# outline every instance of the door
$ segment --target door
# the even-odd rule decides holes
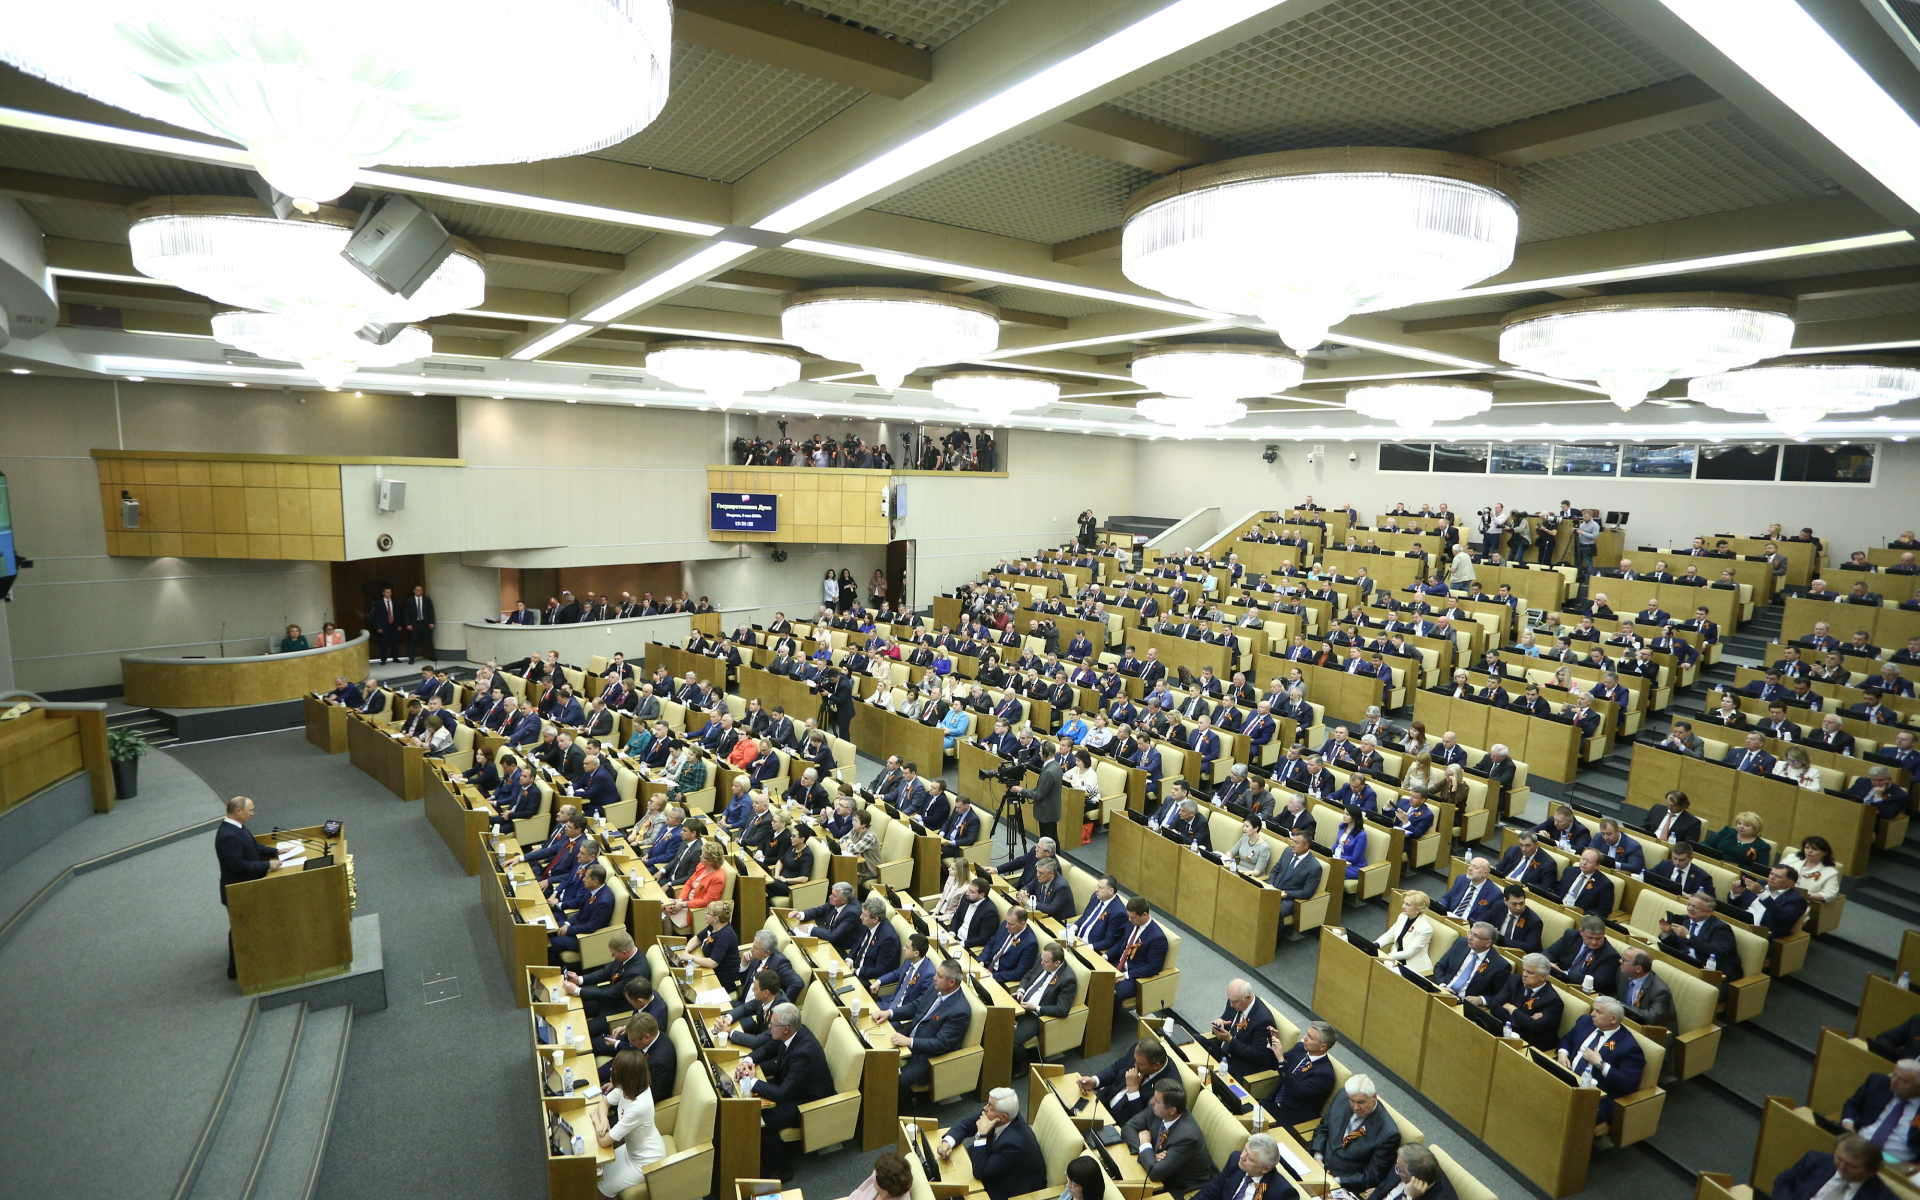
[[[885,571],[888,596],[896,598],[896,602],[913,603],[913,598],[907,589],[910,564],[914,553],[914,542],[910,540],[895,540],[888,543]]]
[[[366,629],[366,613],[383,588],[392,588],[396,603],[411,595],[413,586],[425,583],[424,555],[402,555],[331,563],[332,592],[335,624],[351,639]]]

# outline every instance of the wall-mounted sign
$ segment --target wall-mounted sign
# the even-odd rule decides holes
[[[758,494],[723,492],[710,492],[710,531],[724,533],[729,532],[778,533],[778,496],[774,494]]]

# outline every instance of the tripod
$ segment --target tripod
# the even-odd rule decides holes
[[[1033,837],[1024,828],[1025,799],[1014,795],[1014,784],[1002,784],[1002,793],[999,807],[996,815],[1006,839],[1008,860],[1014,858],[1030,846]]]

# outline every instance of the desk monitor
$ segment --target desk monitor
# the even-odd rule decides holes
[[[1613,526],[1624,526],[1628,521],[1630,512],[1609,510],[1606,514],[1606,524]]]
[[[556,1156],[569,1156],[574,1153],[573,1136],[573,1126],[557,1113],[550,1114],[549,1131],[549,1140],[550,1146]]]
[[[555,1030],[552,1025],[539,1015],[534,1015],[534,1022],[538,1045],[557,1045],[559,1040]]]

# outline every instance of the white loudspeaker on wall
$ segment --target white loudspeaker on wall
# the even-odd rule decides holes
[[[396,512],[404,509],[406,497],[406,483],[402,481],[382,479],[376,481],[377,499],[377,507],[379,512]]]

